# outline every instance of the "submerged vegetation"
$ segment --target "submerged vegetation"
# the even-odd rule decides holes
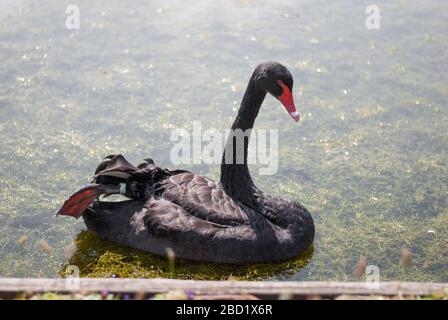
[[[110,277],[133,278],[166,278],[208,280],[257,280],[266,279],[274,276],[280,277],[296,273],[304,266],[312,255],[312,247],[300,257],[285,262],[274,264],[262,264],[240,265],[209,263],[198,262],[182,259],[169,259],[157,256],[108,241],[102,240],[94,233],[87,231],[82,231],[76,241],[78,250],[70,260],[70,265],[76,265],[80,270],[80,277]],[[66,271],[66,265],[60,272],[63,277]]]

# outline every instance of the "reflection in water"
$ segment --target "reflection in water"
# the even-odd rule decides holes
[[[278,60],[290,69],[295,79],[294,92],[302,121],[293,124],[274,99],[266,100],[254,127],[279,129],[279,171],[271,176],[257,176],[258,166],[251,167],[255,183],[267,193],[297,199],[309,209],[316,223],[316,237],[313,258],[305,267],[283,278],[295,280],[351,280],[353,271],[362,256],[368,265],[378,266],[381,280],[448,281],[448,157],[447,153],[448,129],[448,63],[447,2],[435,0],[422,1],[374,1],[381,10],[381,29],[372,31],[365,28],[365,8],[371,2],[355,0],[206,1],[160,1],[77,0],[80,10],[80,30],[67,30],[64,25],[66,4],[56,1],[22,0],[21,10],[6,10],[0,20],[0,189],[0,276],[56,276],[61,264],[67,263],[63,249],[72,244],[83,227],[82,221],[52,217],[67,195],[87,182],[98,161],[108,154],[124,154],[133,163],[150,156],[163,167],[171,167],[169,136],[175,128],[191,129],[193,121],[201,120],[203,129],[215,128],[221,132],[231,124],[251,71],[258,63],[268,60]],[[219,165],[193,165],[184,168],[215,179],[219,177]],[[406,249],[412,251],[412,261],[405,266],[400,265],[401,252]],[[53,250],[44,252],[41,240],[45,240]]]

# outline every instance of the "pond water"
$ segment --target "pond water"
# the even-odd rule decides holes
[[[273,98],[266,99],[256,123],[256,128],[279,128],[279,169],[274,176],[259,176],[253,167],[254,182],[266,192],[299,200],[310,210],[317,225],[314,249],[302,265],[286,265],[290,272],[265,273],[260,277],[287,280],[354,280],[353,271],[363,264],[378,266],[382,280],[448,281],[448,2],[441,0],[418,0],[376,1],[382,17],[379,30],[370,30],[365,27],[367,1],[306,1],[302,0],[260,1],[241,0],[196,2],[192,1],[76,1],[80,11],[80,30],[70,30],[65,27],[67,1],[3,1],[0,8],[0,276],[57,277],[64,266],[73,262],[70,252],[76,239],[79,247],[75,258],[107,269],[103,254],[127,254],[127,250],[95,239],[91,250],[80,245],[85,237],[83,221],[53,216],[66,197],[89,180],[98,162],[106,155],[121,153],[134,162],[150,156],[163,167],[170,167],[170,133],[176,128],[191,128],[193,121],[202,120],[202,127],[223,130],[231,125],[250,74],[258,63],[269,60],[281,61],[294,74],[296,103],[303,120],[295,124]],[[215,179],[219,179],[219,164],[185,166]],[[129,276],[148,275],[141,266]],[[132,251],[133,259],[145,259],[145,254]],[[193,270],[183,276],[196,278]]]

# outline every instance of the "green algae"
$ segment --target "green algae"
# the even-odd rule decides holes
[[[299,257],[288,261],[274,264],[266,264],[262,263],[246,265],[207,263],[176,258],[173,268],[168,258],[157,256],[135,249],[100,239],[95,233],[84,231],[78,235],[76,242],[77,250],[74,256],[70,259],[69,263],[79,268],[81,277],[110,277],[133,278],[165,278],[207,280],[261,280],[275,277],[279,278],[296,273],[305,265],[312,256],[313,248],[311,247]],[[65,265],[59,273],[64,276],[66,269]]]

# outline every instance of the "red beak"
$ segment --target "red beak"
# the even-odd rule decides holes
[[[296,109],[291,91],[281,80],[278,80],[277,83],[282,89],[282,93],[278,98],[290,115],[296,122],[300,120],[300,116]]]

